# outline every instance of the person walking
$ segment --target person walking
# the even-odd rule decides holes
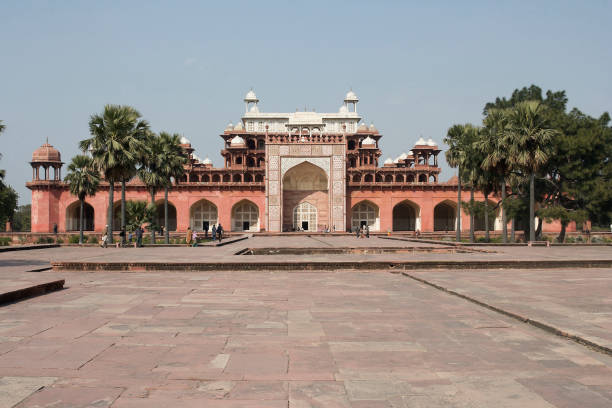
[[[108,231],[109,231],[108,227],[109,227],[107,223],[104,230],[101,238],[101,242],[100,246],[104,248],[107,248],[108,238]]]
[[[142,242],[143,230],[141,226],[138,226],[135,231],[136,238],[136,242],[135,244],[138,248],[142,247]]]
[[[368,224],[367,226],[366,224],[365,229],[366,238],[370,238],[370,232]]]
[[[220,222],[217,228],[217,237],[220,244],[222,241],[223,232],[223,228]]]
[[[216,237],[217,229],[215,224],[213,224],[211,233],[212,237],[212,241],[214,242],[216,241]]]
[[[191,245],[193,237],[192,236],[192,232],[191,227],[188,227],[187,231],[186,232],[186,241],[187,245]]]
[[[197,247],[198,245],[198,240],[197,231],[194,230],[192,233],[192,238],[193,244],[192,242],[192,247]]]
[[[360,232],[360,227],[356,229],[356,238],[359,238]]]

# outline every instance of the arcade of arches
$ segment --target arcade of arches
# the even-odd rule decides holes
[[[300,230],[309,231],[320,231],[329,226],[329,206],[328,179],[324,170],[310,162],[303,162],[288,170],[282,180],[282,197],[283,205],[282,214],[284,231]]]
[[[420,220],[420,210],[418,206],[410,201],[406,200],[397,204],[393,209],[393,231],[415,231],[421,229]]]

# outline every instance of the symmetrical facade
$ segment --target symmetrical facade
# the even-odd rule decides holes
[[[188,227],[200,231],[221,223],[225,230],[258,232],[315,231],[348,231],[367,224],[371,231],[452,231],[456,227],[457,189],[456,178],[444,183],[439,181],[438,155],[441,151],[433,140],[419,139],[411,150],[381,164],[379,142],[382,136],[374,126],[363,123],[357,111],[358,99],[354,92],[348,92],[338,113],[299,112],[285,113],[267,113],[260,111],[259,100],[252,90],[244,98],[246,111],[237,124],[228,124],[221,136],[225,142],[221,153],[225,161],[224,167],[215,169],[209,159],[199,159],[187,138],[180,140],[190,159],[183,176],[170,191],[170,230],[185,231]],[[68,185],[61,180],[61,159],[59,151],[46,143],[34,152],[32,159],[33,180],[26,185],[32,190],[32,232],[51,232],[55,224],[60,232],[79,230],[78,199],[69,193]],[[102,231],[105,226],[108,202],[108,183],[103,182],[95,196],[87,198],[84,226],[86,230]],[[127,200],[150,200],[146,189],[137,178],[128,183],[126,194]],[[119,230],[119,197],[116,193],[114,229]],[[159,224],[163,224],[162,195],[157,199]],[[469,216],[462,212],[462,230],[468,227]],[[490,224],[496,229],[502,229],[499,218]],[[483,200],[483,196],[477,192],[476,199]],[[482,229],[480,220],[475,227]]]

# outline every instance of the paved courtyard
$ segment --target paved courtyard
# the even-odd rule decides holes
[[[58,248],[0,254],[0,286],[7,288],[45,280],[66,279],[66,289],[0,307],[0,407],[285,407],[296,408],[337,407],[612,407],[612,356],[500,314],[397,273],[385,271],[187,272],[24,272],[47,266],[50,259],[79,258],[130,260],[136,257],[195,259],[205,256],[227,259],[242,247],[273,247],[282,237],[249,240],[219,248],[147,248],[141,249]],[[505,309],[536,318],[609,345],[612,322],[612,276],[607,268],[544,270],[412,271],[412,275]],[[517,250],[535,256],[561,249],[567,259],[582,256],[565,248],[497,248],[496,256],[516,256]],[[588,256],[609,257],[610,248],[584,248]],[[370,238],[371,245],[400,246],[404,243]],[[424,256],[490,256],[489,254],[429,254]],[[326,243],[343,246],[351,241],[345,237]],[[285,240],[286,246],[300,246],[300,240]],[[307,240],[300,237],[301,244],[322,247]]]
[[[0,361],[0,394],[6,407],[25,399],[18,407],[58,406],[137,407],[192,406],[229,407],[428,407],[445,406],[562,407],[572,406],[607,407],[612,401],[611,357],[487,310],[399,275],[390,273],[341,271],[331,272],[172,273],[168,274],[104,273],[77,273],[68,275],[68,289],[4,307],[0,311],[1,350]]]

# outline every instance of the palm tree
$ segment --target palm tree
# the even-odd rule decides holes
[[[144,140],[149,130],[148,122],[141,119],[140,113],[135,109],[129,106],[113,105],[106,105],[102,114],[95,114],[90,117],[89,128],[92,137],[81,141],[80,146],[82,151],[91,153],[95,168],[101,172],[109,184],[109,202],[107,219],[109,238],[112,243],[114,191],[114,184],[118,181],[124,182],[126,177],[126,169],[130,169],[138,160],[144,147]],[[125,204],[125,197],[123,192],[122,197],[122,228],[125,222],[124,212]]]
[[[483,132],[483,136],[477,145],[477,149],[484,155],[481,166],[482,170],[491,174],[492,181],[496,184],[490,186],[493,191],[498,191],[497,183],[501,184],[501,194],[502,238],[504,243],[507,243],[507,219],[505,207],[506,193],[506,180],[509,175],[509,161],[507,148],[504,144],[504,138],[508,125],[508,110],[489,109],[483,122],[484,126]],[[485,211],[485,220],[488,221],[488,213]]]
[[[138,171],[138,175],[144,185],[148,188],[151,198],[151,206],[155,208],[155,196],[158,190],[166,186],[167,180],[162,172],[163,147],[161,138],[153,133],[149,133],[147,140],[147,149],[142,158],[142,166]],[[151,223],[151,243],[155,245],[155,217]]]
[[[96,193],[100,180],[99,172],[94,169],[93,164],[93,160],[89,157],[85,155],[78,155],[72,158],[71,162],[68,166],[68,173],[64,180],[69,183],[69,187],[71,194],[77,196],[80,202],[79,231],[79,244],[83,244],[84,206],[86,196],[92,196]]]
[[[444,141],[450,148],[445,152],[446,159],[450,167],[458,169],[458,188],[456,232],[456,241],[461,243],[461,176],[462,178],[461,170],[466,161],[466,153],[464,144],[465,140],[466,129],[470,126],[469,124],[465,125],[456,124],[449,129],[445,138]]]
[[[481,172],[480,167],[481,160],[475,147],[475,142],[479,140],[481,129],[473,125],[469,124],[465,126],[465,132],[461,149],[463,150],[463,156],[461,172],[462,180],[470,185],[470,202],[469,206],[470,218],[470,241],[475,242],[474,225],[475,217],[474,207],[474,191],[477,186],[479,176]]]
[[[161,147],[160,160],[161,164],[160,169],[162,176],[165,180],[164,185],[164,224],[165,244],[169,243],[168,205],[168,193],[173,178],[176,184],[185,171],[184,165],[189,161],[185,151],[180,147],[180,135],[176,133],[172,135],[166,132],[160,132],[159,136]]]
[[[535,193],[534,189],[535,175],[539,168],[545,163],[548,158],[547,150],[552,137],[557,134],[556,130],[547,127],[544,114],[545,106],[538,101],[526,101],[518,104],[509,112],[508,117],[509,126],[504,138],[504,145],[506,146],[511,166],[515,166],[529,176],[530,183],[529,224],[530,241],[535,241]]]

